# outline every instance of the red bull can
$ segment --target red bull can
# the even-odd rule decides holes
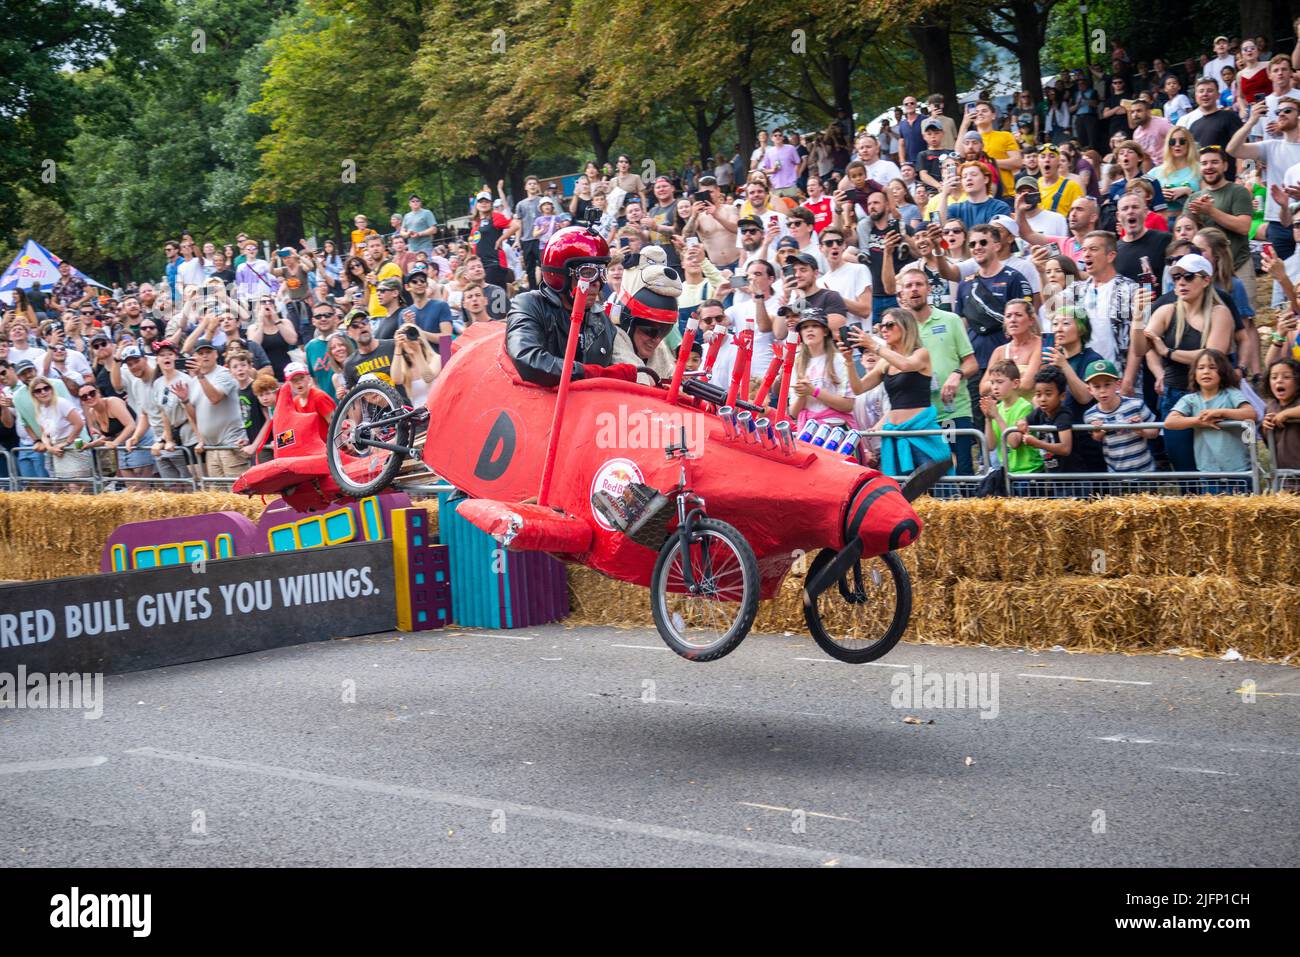
[[[845,429],[836,426],[827,437],[823,447],[828,451],[833,452],[839,449],[841,443],[846,433]]]
[[[797,441],[812,442],[820,426],[816,420],[809,420],[800,431],[797,436]]]
[[[844,437],[839,447],[838,451],[843,455],[847,457],[857,458],[857,452],[861,437],[859,432],[850,430]]]
[[[779,447],[784,453],[789,454],[794,451],[794,440],[791,436],[791,431],[789,422],[782,421],[774,424],[774,431],[777,441]]]
[[[818,447],[824,447],[825,442],[834,429],[828,424],[823,424],[818,429],[815,435],[811,440],[811,444]]]
[[[758,444],[758,439],[752,413],[748,411],[742,411],[736,414],[736,425],[737,429],[744,441],[750,444]]]

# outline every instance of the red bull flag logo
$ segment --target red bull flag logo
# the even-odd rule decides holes
[[[15,288],[29,289],[34,282],[47,291],[59,278],[58,266],[62,260],[30,238],[0,277],[0,296],[11,302]],[[73,274],[92,285],[104,288],[101,284],[74,269]]]

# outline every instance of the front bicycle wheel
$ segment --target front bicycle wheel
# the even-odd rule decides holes
[[[680,536],[674,532],[662,546],[652,574],[650,586],[653,620],[663,640],[677,654],[694,661],[712,661],[731,653],[748,634],[757,613],[760,583],[756,555],[739,531],[731,525],[713,518],[699,518],[684,553]],[[686,585],[685,568],[690,568],[693,587]]]
[[[401,452],[371,444],[377,441],[396,448],[410,448],[412,423],[396,389],[376,377],[360,380],[341,400],[332,416],[328,438],[328,461],[331,477],[344,493],[359,498],[375,494],[388,486],[401,468],[406,455]]]
[[[895,646],[905,631],[910,619],[912,600],[910,577],[900,557],[892,551],[879,556],[858,559],[840,579],[810,602],[805,592],[804,609],[806,623],[814,639],[822,650],[832,657],[848,663],[866,663],[880,658]],[[811,564],[805,581],[811,582],[836,555],[834,550],[827,549],[819,552]]]

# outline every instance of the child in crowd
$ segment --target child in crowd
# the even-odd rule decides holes
[[[1193,366],[1193,376],[1197,391],[1182,396],[1163,425],[1168,430],[1195,429],[1194,452],[1197,470],[1204,472],[1227,472],[1246,471],[1249,467],[1249,453],[1237,429],[1221,429],[1220,422],[1255,420],[1255,412],[1243,394],[1235,387],[1236,375],[1224,353],[1213,349],[1205,349],[1198,354]]]
[[[1084,412],[1084,422],[1092,426],[1156,422],[1155,416],[1141,398],[1123,396],[1119,391],[1120,376],[1117,367],[1111,361],[1102,359],[1091,363],[1084,369],[1084,380],[1095,403]],[[1094,440],[1101,444],[1108,470],[1114,472],[1149,472],[1154,470],[1155,464],[1147,442],[1158,437],[1158,428],[1113,431],[1097,429],[1091,433]]]
[[[1064,374],[1053,366],[1038,372],[1034,379],[1033,396],[1034,409],[1026,418],[1017,420],[1014,432],[1008,434],[1008,448],[1026,446],[1039,452],[1042,460],[1042,470],[1066,474],[1070,474],[1087,470],[1074,452],[1075,446],[1072,428],[1075,423],[1072,415],[1062,407],[1063,399],[1068,385]],[[1028,431],[1031,426],[1056,426],[1056,434],[1047,432],[1036,435]]]
[[[1273,434],[1275,455],[1274,468],[1300,469],[1300,362],[1290,358],[1276,359],[1268,368],[1268,386],[1271,397],[1266,404],[1266,413],[1262,425],[1264,432]]]
[[[1044,471],[1043,459],[1038,450],[1020,442],[1022,434],[1018,430],[1018,424],[1032,413],[1033,408],[1029,401],[1019,394],[1020,370],[1013,361],[1004,360],[993,363],[989,368],[987,378],[990,394],[980,398],[980,407],[985,416],[986,437],[990,449],[998,448],[1002,434],[1007,432],[1006,470],[1014,474],[1025,474]]]

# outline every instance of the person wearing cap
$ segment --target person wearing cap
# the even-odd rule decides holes
[[[394,385],[390,372],[395,352],[395,343],[393,339],[381,339],[375,336],[371,318],[362,310],[357,309],[350,312],[345,319],[345,329],[355,344],[356,350],[345,363],[343,372],[346,386],[351,390],[363,375],[373,375],[390,385]]]
[[[773,250],[773,255],[777,269],[782,273],[783,277],[786,276],[786,267],[794,255],[800,252],[799,241],[792,236],[787,236],[778,240]]]
[[[91,375],[101,395],[107,397],[121,397],[125,394],[113,384],[111,370],[114,360],[113,351],[114,343],[110,333],[101,330],[94,333],[90,338],[90,353]]]
[[[558,214],[555,201],[549,196],[542,196],[538,204],[538,215],[534,218],[531,237],[543,246],[550,237],[564,222],[564,217]]]
[[[1014,176],[1022,166],[1021,149],[1013,134],[995,128],[996,113],[991,103],[981,100],[976,103],[973,109],[965,113],[958,131],[959,141],[972,127],[980,133],[984,153],[988,155],[998,169],[1003,193],[1008,195],[1014,191]]]
[[[792,372],[792,381],[788,389],[788,413],[796,418],[799,431],[810,421],[837,426],[849,425],[854,407],[854,394],[847,362],[836,346],[826,315],[820,310],[794,317],[800,343]]]
[[[1120,376],[1115,364],[1103,358],[1087,364],[1082,376],[1095,403],[1084,411],[1083,422],[1091,426],[1128,425],[1159,421],[1141,398],[1122,396],[1119,391]],[[1148,442],[1159,437],[1159,429],[1127,429],[1121,430],[1094,429],[1090,437],[1102,446],[1104,460],[1110,472],[1150,472],[1156,469]]]
[[[1030,226],[1034,231],[1051,235],[1062,235],[1069,231],[1065,216],[1060,213],[1044,208],[1043,204],[1048,199],[1040,190],[1040,180],[1032,176],[1022,176],[1016,180],[1016,198],[1026,197],[1026,217]],[[1017,202],[1017,214],[1022,204]],[[1062,185],[1070,181],[1062,180]],[[1019,235],[1018,225],[1015,233]]]
[[[194,383],[174,387],[174,394],[193,409],[195,430],[198,440],[195,452],[202,457],[208,477],[236,477],[248,469],[249,460],[241,450],[248,440],[244,430],[238,382],[228,370],[219,366],[217,349],[209,340],[199,340],[189,369]],[[222,446],[208,450],[206,446]]]
[[[402,301],[403,281],[396,277],[389,277],[380,280],[376,288],[380,310],[377,316],[372,313],[372,317],[375,321],[374,334],[377,339],[385,340],[392,339],[400,323],[400,312],[404,305]]]
[[[849,312],[841,295],[833,289],[821,288],[818,282],[822,267],[819,258],[807,252],[798,252],[788,261],[793,267],[793,277],[785,281],[780,298],[782,306],[795,310],[801,318],[820,317],[824,318],[830,330],[837,335],[840,328],[847,322]]]
[[[412,303],[399,311],[401,324],[414,324],[423,332],[424,338],[435,345],[441,335],[451,335],[453,331],[453,317],[447,301],[432,297],[433,282],[430,271],[424,270],[409,273],[404,280],[406,291]]]
[[[1236,58],[1230,51],[1228,37],[1220,35],[1213,39],[1213,51],[1215,56],[1206,63],[1202,71],[1202,75],[1215,80],[1219,85],[1220,91],[1228,88],[1222,77],[1222,71],[1225,66],[1236,67]]]
[[[939,119],[932,117],[921,120],[920,135],[923,139],[925,148],[916,153],[912,160],[920,180],[935,191],[941,189],[943,180],[942,163],[945,158],[953,155],[952,150],[943,148],[944,128]]]
[[[295,409],[302,413],[314,413],[320,441],[323,445],[327,442],[329,429],[335,406],[334,400],[326,393],[315,386],[314,381],[305,363],[291,362],[285,369],[285,380],[289,386]]]
[[[1230,311],[1215,294],[1213,268],[1210,261],[1197,253],[1181,256],[1169,270],[1174,283],[1175,301],[1155,308],[1144,331],[1147,344],[1147,364],[1163,385],[1159,409],[1159,417],[1165,419],[1182,397],[1195,389],[1191,369],[1200,350],[1210,347],[1226,354],[1233,349],[1234,322]],[[1195,462],[1190,432],[1168,437],[1166,449],[1177,471],[1195,471]]]
[[[615,307],[611,306],[610,313],[615,322],[615,332],[612,350],[613,362],[650,368],[663,380],[671,378],[675,365],[675,357],[666,340],[678,321],[677,303],[681,293],[682,284],[678,272],[666,264],[664,250],[659,247],[647,247],[636,265],[625,270]],[[653,378],[644,373],[638,373],[638,381],[653,385]]]
[[[493,210],[490,196],[481,193],[476,199],[467,240],[473,254],[481,259],[487,274],[487,281],[508,290],[515,279],[509,267],[505,249],[507,241],[522,230],[522,219],[514,219]],[[374,316],[375,310],[372,305],[370,312]]]
[[[437,227],[437,222],[432,212],[423,206],[422,199],[418,194],[412,193],[408,198],[409,211],[402,217],[400,234],[407,242],[412,252],[433,252],[433,237]]]
[[[1084,195],[1084,190],[1077,181],[1065,174],[1059,148],[1050,144],[1045,144],[1037,151],[1039,166],[1039,175],[1037,181],[1037,190],[1040,194],[1039,208],[1057,214],[1064,218],[1077,200]],[[1051,232],[1050,235],[1065,235],[1067,229],[1063,228],[1058,232]],[[1019,194],[1021,181],[1018,179],[1016,189]]]

